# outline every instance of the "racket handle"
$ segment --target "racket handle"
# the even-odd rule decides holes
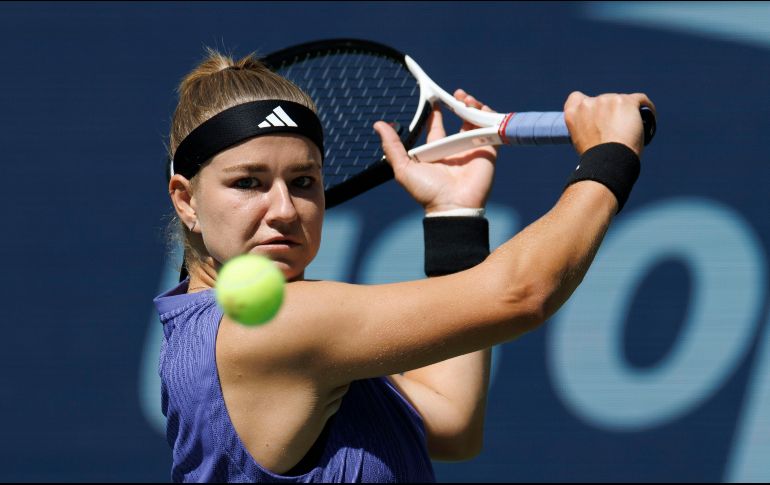
[[[505,134],[503,139],[507,144],[518,145],[570,144],[571,140],[564,118],[564,112],[521,112],[519,113],[512,113],[508,119],[504,120],[501,132]],[[644,139],[644,145],[649,144],[654,136],[656,129],[656,120],[652,110],[646,107],[641,107],[640,112],[643,121]]]
[[[563,112],[519,112],[510,114],[503,122],[501,134],[504,134],[503,141],[508,144],[515,145],[571,144],[569,132],[566,125]]]

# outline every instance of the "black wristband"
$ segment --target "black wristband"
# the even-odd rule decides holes
[[[639,175],[641,166],[639,158],[636,153],[624,144],[612,142],[595,146],[583,153],[578,166],[567,182],[565,189],[574,183],[584,180],[594,180],[608,187],[618,200],[618,214],[624,206],[630,194],[631,190]]]
[[[458,272],[472,267],[483,261],[489,254],[489,227],[487,219],[482,217],[452,217],[427,217],[423,219],[425,250],[425,272],[427,276],[438,276]]]

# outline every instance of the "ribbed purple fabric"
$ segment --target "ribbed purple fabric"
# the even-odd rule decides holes
[[[181,482],[435,482],[435,476],[427,451],[424,427],[420,415],[384,377],[353,382],[344,398],[338,411],[328,424],[320,457],[309,472],[295,476],[277,475],[263,468],[254,460],[238,437],[225,407],[215,360],[215,341],[222,313],[216,303],[212,290],[186,295],[188,280],[154,299],[159,314],[164,332],[159,364],[162,387],[162,410],[167,419],[167,439],[173,451],[172,481]]]

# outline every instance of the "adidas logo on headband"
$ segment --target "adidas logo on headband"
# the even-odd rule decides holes
[[[266,128],[271,126],[275,127],[286,126],[296,127],[298,126],[288,115],[281,107],[282,106],[278,106],[272,110],[272,113],[267,116],[265,120],[257,126],[261,128]]]

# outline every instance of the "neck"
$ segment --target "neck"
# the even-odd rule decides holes
[[[216,283],[217,269],[215,265],[214,259],[209,256],[202,261],[198,261],[192,264],[188,268],[188,272],[190,276],[190,281],[188,287],[188,293],[210,289],[214,287]]]
[[[188,272],[190,279],[187,292],[190,293],[207,290],[215,287],[216,283],[218,270],[221,266],[212,257],[208,256],[201,261],[197,261],[191,264],[188,268]],[[300,281],[304,281],[304,271],[296,276],[288,280],[289,282]]]

